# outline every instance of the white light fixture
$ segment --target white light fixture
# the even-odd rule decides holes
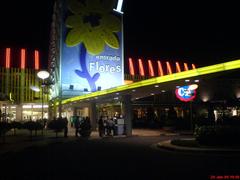
[[[186,79],[185,82],[190,82],[190,80],[188,79]]]
[[[149,94],[152,95],[154,95],[154,93]]]
[[[197,79],[193,81],[196,82],[196,83],[200,81]]]
[[[165,90],[161,90],[162,93],[165,93],[167,91]]]
[[[132,92],[135,92],[137,90],[133,89]]]
[[[157,88],[160,86],[158,85],[153,86]]]
[[[117,95],[119,95],[118,91],[116,94]]]
[[[44,79],[48,78],[50,74],[49,73],[49,72],[42,70],[44,71],[39,71],[37,74],[37,75],[39,78],[44,80]]]

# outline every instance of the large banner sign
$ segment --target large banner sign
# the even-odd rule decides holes
[[[63,12],[62,33],[61,58],[61,74],[62,96],[73,96],[82,95],[82,94],[115,87],[123,84],[124,78],[123,59],[122,22],[122,14],[115,10],[114,9],[117,3],[115,0],[67,0],[65,4]]]

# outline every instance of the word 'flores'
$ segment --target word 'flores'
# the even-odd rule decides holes
[[[98,72],[102,73],[105,72],[114,73],[118,73],[122,71],[121,68],[121,66],[120,65],[114,66],[108,64],[100,65],[99,62],[92,62],[90,63],[89,64],[89,71],[92,72]]]

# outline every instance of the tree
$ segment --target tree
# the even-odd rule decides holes
[[[16,136],[16,129],[20,129],[24,126],[23,125],[22,123],[17,121],[13,121],[12,123],[11,121],[11,126],[14,130],[14,136]]]
[[[24,123],[24,128],[29,130],[30,132],[30,136],[32,140],[32,131],[36,129],[36,122],[32,121],[28,121]]]
[[[59,118],[56,120],[49,121],[48,125],[47,127],[52,130],[56,133],[56,138],[58,137],[58,133],[62,131],[66,126],[66,123],[64,119],[60,118]]]
[[[3,139],[3,143],[5,143],[6,139],[6,134],[11,128],[11,124],[6,122],[0,122],[0,135]]]

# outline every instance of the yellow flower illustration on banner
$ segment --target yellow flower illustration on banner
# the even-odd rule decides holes
[[[118,18],[112,14],[113,6],[114,3],[113,0],[88,0],[84,1],[72,0],[68,0],[68,6],[69,10],[74,14],[69,16],[68,16],[65,23],[70,30],[67,34],[65,42],[67,46],[75,46],[81,43],[85,45],[87,52],[92,55],[96,55],[104,51],[105,44],[112,48],[117,49],[119,48],[119,40],[116,34],[118,32],[121,30],[121,24],[119,18]]]

